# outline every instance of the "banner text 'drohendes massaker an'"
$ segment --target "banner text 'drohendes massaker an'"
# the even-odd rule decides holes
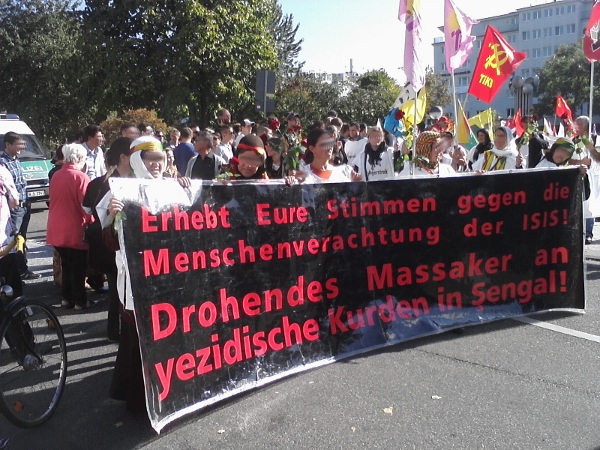
[[[135,303],[150,419],[157,431],[175,418],[241,392],[294,373],[375,348],[450,329],[544,310],[584,308],[581,178],[577,168],[440,179],[416,179],[381,182],[286,186],[281,184],[195,185],[197,194],[187,205],[175,199],[186,195],[175,182],[114,180],[113,192],[135,192],[126,200],[123,237]],[[178,195],[169,195],[169,189],[180,189]]]

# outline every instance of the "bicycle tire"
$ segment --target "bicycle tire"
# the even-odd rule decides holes
[[[48,420],[56,410],[64,389],[67,375],[67,350],[63,332],[57,317],[49,307],[37,301],[26,300],[18,303],[8,313],[0,328],[0,410],[11,423],[22,428],[32,428],[40,425]]]

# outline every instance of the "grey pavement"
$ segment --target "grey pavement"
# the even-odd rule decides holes
[[[600,371],[600,341],[588,337],[600,335],[600,226],[596,226],[596,241],[585,248],[588,278],[588,304],[585,314],[547,313],[535,318],[567,331],[555,331],[510,320],[466,328],[462,334],[448,333],[416,340],[366,354],[294,376],[252,392],[231,399],[181,420],[156,435],[145,418],[127,413],[123,404],[107,397],[117,346],[105,339],[107,300],[104,295],[89,293],[95,307],[80,313],[58,307],[59,294],[51,281],[51,252],[43,243],[44,212],[38,212],[30,237],[31,268],[45,277],[27,284],[25,293],[55,306],[67,336],[69,369],[66,391],[55,416],[38,429],[25,430],[14,427],[0,416],[0,435],[10,439],[9,449],[409,449],[600,449],[600,387],[597,382]]]

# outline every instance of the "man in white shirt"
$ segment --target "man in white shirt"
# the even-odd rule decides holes
[[[344,149],[347,156],[349,165],[353,166],[353,162],[356,156],[361,153],[364,149],[367,142],[367,137],[360,137],[360,128],[359,124],[355,122],[351,122],[349,125],[349,131],[350,137],[345,143]]]
[[[238,145],[241,140],[244,136],[252,134],[252,130],[255,124],[255,123],[246,118],[242,121],[241,126],[240,132],[236,138],[235,143],[235,144],[236,149]]]
[[[86,148],[87,152],[86,172],[90,179],[91,180],[100,176],[104,176],[106,174],[106,170],[103,150],[102,150],[101,146],[104,141],[102,130],[98,125],[91,124],[85,127],[83,131],[84,142],[83,145]]]

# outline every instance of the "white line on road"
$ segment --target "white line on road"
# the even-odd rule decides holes
[[[598,336],[586,333],[541,321],[527,317],[521,317],[517,318],[512,319],[518,321],[525,323],[547,329],[553,331],[565,334],[584,339],[595,342],[600,343],[600,336]]]

